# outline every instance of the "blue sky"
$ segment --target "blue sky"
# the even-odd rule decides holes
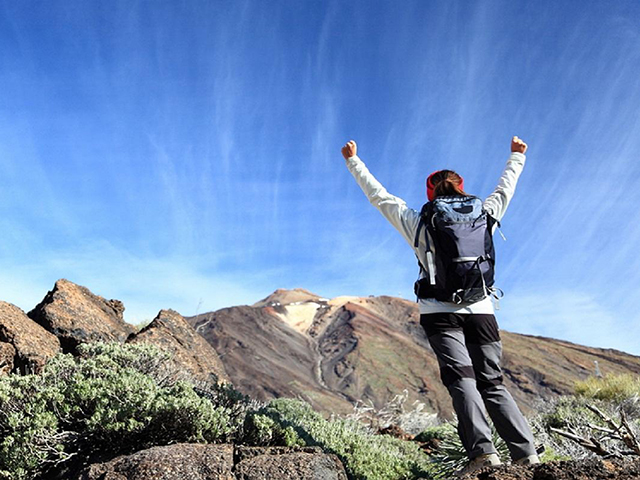
[[[114,1],[0,1],[0,298],[29,311],[60,278],[67,278],[103,296],[124,300],[128,322],[148,320],[164,307],[189,315],[256,301],[278,288],[304,287],[323,296],[388,294],[411,298],[417,268],[411,249],[365,198],[346,169],[339,149],[349,138],[358,141],[360,155],[384,186],[416,209],[424,202],[424,176],[439,168],[454,168],[464,176],[466,190],[483,197],[492,192],[508,156],[510,136],[517,135],[529,143],[528,162],[502,227],[508,242],[497,238],[498,284],[507,292],[497,318],[504,329],[640,354],[640,254],[640,114],[640,3],[634,0],[573,2],[475,1]]]

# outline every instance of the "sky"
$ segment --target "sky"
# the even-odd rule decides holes
[[[254,303],[279,288],[305,288],[324,297],[390,295],[411,299],[418,266],[410,247],[366,199],[347,170],[339,148],[350,139],[357,140],[360,157],[387,189],[418,210],[425,201],[424,178],[434,170],[450,167],[464,175],[466,190],[484,198],[493,191],[507,159],[513,134],[528,142],[527,163],[502,225],[506,241],[497,236],[497,283],[506,293],[497,316],[501,328],[514,332],[552,337],[590,346],[613,348],[640,355],[640,153],[640,3],[635,0],[564,2],[555,1],[355,0],[192,1],[0,0],[0,298],[29,312],[62,277],[90,288],[95,294],[124,301],[126,321],[138,323],[152,319],[160,309],[172,308],[187,316],[236,305]]]

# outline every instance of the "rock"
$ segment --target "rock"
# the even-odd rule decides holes
[[[57,336],[65,353],[77,353],[78,344],[98,341],[123,343],[134,330],[134,327],[124,322],[123,316],[124,308],[122,302],[115,300],[107,300],[90,292],[87,288],[75,284],[65,279],[57,280],[54,287],[45,297],[42,302],[27,315],[50,332]]]
[[[175,445],[155,447],[128,455],[124,455],[106,462],[93,464],[83,470],[79,476],[74,476],[76,480],[348,480],[343,466],[336,456],[323,453],[319,447],[290,448],[282,447],[236,447],[228,445],[176,444]]]
[[[236,453],[236,462],[235,471],[237,480],[348,480],[344,467],[336,455],[323,453],[320,448],[303,448],[293,449],[281,447],[238,447]]]
[[[640,476],[640,460],[625,460],[621,459],[603,460],[596,458],[590,458],[582,460],[556,461],[531,466],[503,465],[496,467],[487,467],[472,473],[464,475],[459,480],[601,480],[637,480]]]
[[[236,465],[246,460],[249,460],[262,455],[280,455],[294,453],[301,453],[322,454],[323,452],[322,448],[318,446],[304,447],[294,447],[274,446],[270,447],[250,446],[236,446],[234,461]]]
[[[14,358],[16,354],[16,350],[10,343],[0,342],[0,375],[5,375],[9,373],[13,370],[14,364]]]
[[[211,379],[210,374],[214,374],[219,380],[228,381],[228,377],[221,361],[215,349],[200,335],[196,331],[181,315],[172,310],[162,310],[151,323],[129,339],[130,344],[143,342],[153,344],[168,351],[173,354],[173,360],[179,368],[198,380],[207,382]]]
[[[128,455],[118,457],[108,462],[90,465],[80,475],[76,480],[235,480],[233,473],[233,445],[174,444],[174,445],[154,447]]]
[[[6,366],[0,367],[3,371],[7,368],[11,370],[16,367],[23,373],[38,373],[48,360],[60,351],[60,344],[57,338],[32,320],[19,308],[6,302],[0,301],[0,347],[0,362],[6,362]],[[12,366],[8,367],[10,357]]]
[[[400,427],[392,424],[384,428],[378,429],[378,435],[387,435],[403,440],[412,440],[413,436],[407,433]]]

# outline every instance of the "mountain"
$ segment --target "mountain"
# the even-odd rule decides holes
[[[239,390],[257,399],[266,400],[277,397],[296,397],[304,399],[323,412],[348,413],[356,401],[370,402],[378,409],[406,388],[409,393],[408,405],[417,400],[446,418],[452,415],[450,398],[440,380],[437,362],[419,322],[419,312],[415,302],[393,297],[341,297],[326,299],[302,289],[277,291],[253,305],[232,307],[186,319],[217,351],[232,382]],[[532,411],[539,402],[573,391],[574,382],[594,374],[597,368],[602,374],[640,373],[640,358],[616,350],[585,347],[561,340],[518,334],[502,331],[504,381],[525,413]]]

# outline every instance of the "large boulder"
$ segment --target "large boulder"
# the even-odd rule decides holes
[[[281,447],[238,447],[236,454],[236,462],[235,471],[237,480],[270,480],[274,479],[285,480],[348,480],[344,467],[336,455],[324,453],[319,447],[311,447],[292,449]]]
[[[130,334],[134,332],[134,327],[124,322],[123,316],[124,306],[119,300],[107,300],[100,296],[94,294],[86,288],[75,284],[65,279],[57,280],[53,290],[49,291],[41,303],[27,315],[50,332],[57,336],[64,352],[77,354],[77,346],[82,343],[86,343],[98,341],[111,342],[124,342]]]
[[[235,480],[233,473],[233,445],[174,444],[176,445],[154,447],[128,455],[118,457],[108,462],[90,465],[79,475],[78,480]]]
[[[22,373],[36,373],[40,371],[48,359],[60,351],[60,344],[57,338],[32,320],[19,308],[6,302],[0,301],[0,343],[0,365],[0,371],[10,371],[15,368],[19,369]]]
[[[134,343],[143,342],[153,344],[173,354],[173,360],[178,367],[192,377],[205,382],[211,380],[211,374],[215,375],[219,380],[228,381],[228,377],[221,361],[215,349],[200,335],[196,331],[181,315],[172,310],[162,310],[152,322],[138,333],[130,338],[127,342]]]
[[[130,455],[124,455],[103,463],[95,463],[85,468],[75,479],[80,480],[348,480],[341,461],[334,455],[326,454],[318,447],[289,448],[283,447],[241,447],[230,445],[176,444],[174,445],[153,447]]]

